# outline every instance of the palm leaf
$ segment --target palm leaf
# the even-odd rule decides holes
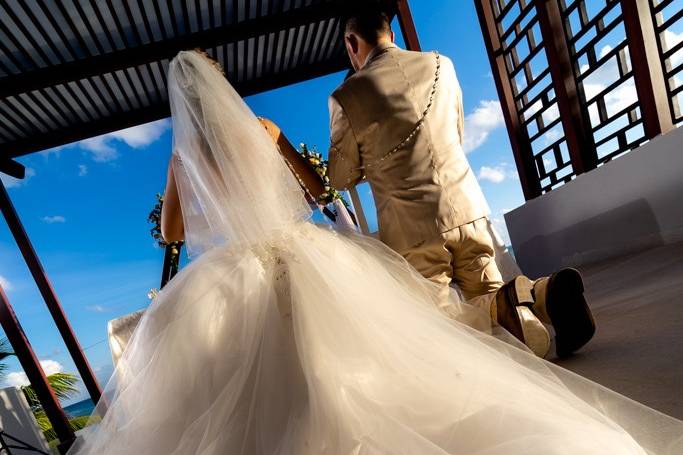
[[[57,439],[57,435],[52,426],[44,411],[40,410],[33,413],[35,417],[39,427],[48,442],[52,441]],[[88,425],[90,418],[89,416],[83,416],[81,417],[76,417],[69,420],[69,427],[75,432],[84,428]]]
[[[4,360],[9,357],[15,355],[10,344],[6,338],[0,338],[0,378],[4,376],[8,367]]]
[[[49,442],[57,439],[57,435],[52,426],[44,411],[40,410],[41,411],[34,411],[34,415],[38,424],[46,439]]]
[[[90,416],[78,416],[80,417],[76,417],[69,420],[69,424],[72,430],[75,432],[84,428],[87,426],[90,420]]]
[[[47,377],[48,382],[57,397],[62,400],[71,398],[78,394],[80,390],[75,386],[78,384],[79,380],[78,376],[70,373],[55,373]],[[22,387],[22,389],[30,407],[35,410],[41,408],[41,406],[35,391],[31,385]]]

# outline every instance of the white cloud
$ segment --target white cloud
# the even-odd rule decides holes
[[[518,172],[507,163],[503,162],[494,166],[482,166],[479,170],[477,176],[480,181],[487,181],[495,184],[499,184],[508,179],[518,179],[519,177]]]
[[[81,177],[87,175],[88,171],[88,167],[86,165],[82,164],[81,164],[77,166],[79,170],[78,172],[78,176]]]
[[[107,162],[112,161],[118,158],[119,154],[115,146],[117,142],[122,142],[135,149],[144,148],[157,141],[170,126],[169,119],[164,119],[114,132],[84,140],[79,142],[78,146],[82,149],[92,153],[93,160],[97,162]]]
[[[505,180],[506,176],[504,169],[500,167],[481,166],[478,176],[479,180],[488,181],[494,183],[500,183]]]
[[[92,153],[93,160],[97,162],[107,162],[115,160],[119,157],[118,150],[109,144],[109,138],[105,135],[83,140],[78,143],[79,147],[87,151]]]
[[[607,88],[612,83],[620,77],[617,57],[613,56],[585,78],[583,86],[586,99],[590,99]],[[633,78],[630,78],[603,96],[608,117],[613,115],[636,102],[638,97]],[[671,31],[665,31],[664,36],[669,48],[675,45],[683,39],[683,33],[678,33]],[[588,107],[591,124],[596,127],[600,122],[597,104],[593,103]],[[670,64],[673,68],[683,62],[683,49],[670,57]],[[598,135],[603,137],[623,126],[620,122],[605,127]],[[607,45],[600,48],[599,58],[603,57],[613,50],[613,46]],[[590,68],[585,64],[580,67],[581,74],[585,72]],[[676,84],[682,84],[681,76],[676,76]],[[628,62],[630,57],[627,46],[625,50]]]
[[[101,305],[92,305],[86,307],[86,310],[98,313],[105,313],[110,311],[109,309]]]
[[[57,147],[56,147],[38,152],[39,155],[44,156],[45,160],[49,160],[51,155],[55,155],[55,158],[59,158],[61,155],[61,151],[63,147],[64,146],[59,146]]]
[[[42,218],[42,221],[48,224],[63,223],[67,222],[66,221],[65,217],[60,215],[57,215],[53,216],[46,216]]]
[[[5,379],[5,384],[8,386],[22,387],[30,384],[29,380],[24,372],[9,372]],[[63,366],[59,362],[47,359],[49,360],[41,360],[40,364],[46,376],[50,376],[50,375],[63,372]]]
[[[470,153],[485,142],[492,131],[504,125],[504,120],[499,100],[482,100],[474,111],[466,116],[463,147],[466,153]]]
[[[11,282],[6,278],[4,276],[0,275],[0,285],[3,289],[5,291],[11,291],[13,290],[13,286]]]
[[[34,168],[27,167],[25,170],[25,175],[24,179],[17,179],[8,175],[0,173],[0,179],[6,188],[16,188],[21,187],[27,185],[29,180],[36,175]]]
[[[665,30],[664,35],[665,41],[668,49],[670,49],[677,45],[679,42],[683,40],[683,30],[680,34],[669,30]],[[683,50],[679,50],[671,56],[671,66],[674,67],[683,62]]]
[[[584,92],[587,100],[591,100],[595,96],[604,90],[620,77],[617,57],[615,55],[585,78],[583,85]],[[618,112],[637,101],[638,97],[633,78],[630,78],[603,96],[604,98],[607,115],[610,116]],[[589,104],[589,114],[592,126],[597,126],[600,122],[597,105],[596,103]],[[613,49],[611,46],[607,45],[600,50],[600,57],[603,57]],[[580,69],[581,74],[589,69],[588,65],[583,65]],[[627,59],[631,57],[628,54],[628,48],[626,48]]]

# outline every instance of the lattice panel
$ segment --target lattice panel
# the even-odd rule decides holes
[[[670,99],[670,105],[674,121],[680,126],[683,122],[683,0],[651,0],[651,8],[657,33],[659,38],[659,47]]]
[[[574,66],[574,70],[580,91],[581,100],[588,114],[599,165],[638,146],[647,140],[637,94],[621,8],[620,0],[560,0],[563,14],[566,37]]]
[[[542,191],[547,192],[569,181],[575,176],[569,155],[558,107],[534,1],[530,0],[493,0],[492,4],[499,36],[502,44],[508,78],[512,84],[517,113],[530,143]]]

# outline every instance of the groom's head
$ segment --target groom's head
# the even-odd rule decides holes
[[[355,1],[348,2],[342,21],[346,48],[353,68],[357,71],[363,67],[371,51],[379,44],[393,42],[395,37],[390,25],[391,19],[387,8],[382,6],[382,2],[375,0],[365,0]]]

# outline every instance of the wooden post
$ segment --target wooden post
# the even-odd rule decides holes
[[[647,138],[651,139],[674,129],[674,122],[670,108],[665,76],[659,50],[657,37],[650,8],[649,0],[621,0],[621,5],[626,36],[630,51],[630,58],[643,121],[644,130]]]
[[[401,30],[407,49],[413,51],[421,51],[420,43],[408,2],[408,0],[397,0],[398,19]]]
[[[537,169],[534,162],[531,144],[518,115],[514,97],[514,93],[511,81],[508,76],[500,39],[498,33],[495,19],[490,0],[474,0],[492,70],[510,140],[524,195],[527,201],[541,195],[541,187]]]
[[[2,182],[0,182],[0,208],[14,238],[17,243],[26,263],[47,306],[69,352],[75,364],[83,382],[93,402],[97,403],[101,396],[101,390],[96,378],[84,354],[69,322],[25,230]]]
[[[163,289],[168,282],[178,273],[180,256],[183,244],[183,242],[174,242],[166,246],[164,250],[164,260],[162,270],[162,276],[160,285],[160,289]]]
[[[26,375],[38,398],[43,409],[60,441],[59,449],[61,453],[66,453],[75,440],[75,436],[63,411],[56,396],[51,388],[35,354],[22,328],[4,291],[0,285],[0,323]]]
[[[370,235],[371,234],[367,220],[364,213],[361,200],[356,187],[354,187],[349,189],[349,193],[351,197],[353,208],[356,215],[358,221],[358,225],[362,233],[366,235]]]
[[[25,176],[25,167],[21,164],[14,160],[7,158],[0,158],[0,173],[4,173],[18,179],[23,179]]]
[[[558,0],[542,0],[535,3],[540,27],[557,100],[557,104],[573,169],[577,175],[597,168],[597,153],[591,130],[590,120],[581,100],[573,66],[572,59],[568,46],[560,6]]]

